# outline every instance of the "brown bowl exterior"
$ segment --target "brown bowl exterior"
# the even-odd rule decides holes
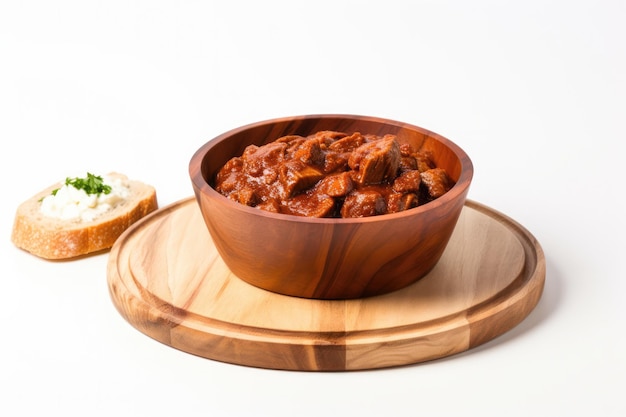
[[[464,151],[448,139],[422,128],[401,122],[372,117],[348,115],[309,115],[263,121],[229,131],[204,144],[193,156],[189,165],[189,172],[196,198],[205,222],[220,255],[233,274],[254,286],[285,295],[319,299],[349,299],[379,295],[403,288],[417,281],[435,266],[445,249],[465,202],[473,174],[473,165]],[[212,188],[215,174],[231,157],[240,156],[249,144],[262,145],[287,134],[308,135],[321,130],[331,130],[382,135],[395,134],[399,140],[412,143],[416,149],[433,151],[435,165],[445,169],[456,182],[454,187],[436,200],[404,212],[363,218],[343,219],[312,218],[272,213],[243,205],[226,198]]]

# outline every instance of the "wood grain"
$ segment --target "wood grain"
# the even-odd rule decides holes
[[[186,199],[158,211],[129,229],[112,248],[108,264],[108,283],[112,301],[121,315],[139,331],[173,348],[214,360],[255,367],[313,371],[336,371],[380,368],[417,363],[462,352],[492,339],[514,327],[530,313],[540,299],[545,279],[545,259],[540,245],[528,231],[508,217],[472,201],[466,203],[449,244],[437,266],[421,280],[404,289],[380,296],[348,300],[316,300],[286,296],[254,287],[233,275],[220,258],[205,227],[195,199]]]

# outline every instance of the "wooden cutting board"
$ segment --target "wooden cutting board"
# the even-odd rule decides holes
[[[545,258],[540,245],[528,231],[512,219],[476,202],[467,201],[446,251],[438,264],[426,277],[409,287],[383,296],[353,300],[317,300],[296,298],[272,293],[249,285],[232,274],[219,257],[205,226],[195,199],[189,198],[161,209],[137,223],[120,237],[110,252],[107,276],[111,298],[119,313],[140,332],[175,349],[214,360],[255,367],[291,370],[322,371],[361,370],[411,364],[448,356],[465,351],[493,339],[517,325],[534,309],[542,294],[545,277]]]

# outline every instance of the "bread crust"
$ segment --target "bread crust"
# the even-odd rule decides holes
[[[41,199],[51,193],[54,189],[59,188],[62,184],[55,184],[39,192],[18,206],[15,217],[11,238],[12,242],[18,247],[42,258],[51,260],[68,259],[111,248],[119,236],[129,227],[137,221],[158,208],[156,190],[150,185],[134,180],[127,180],[130,190],[130,196],[122,203],[91,221],[78,222],[47,217],[42,214],[39,209]],[[128,179],[123,174],[113,173],[109,174]]]

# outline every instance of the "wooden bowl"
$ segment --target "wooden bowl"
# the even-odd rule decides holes
[[[473,174],[473,166],[469,157],[461,148],[446,138],[422,128],[401,122],[372,117],[348,115],[309,115],[268,120],[240,127],[220,135],[201,146],[190,159],[189,172],[195,195],[208,230],[220,255],[233,274],[252,285],[280,294],[315,299],[350,299],[380,295],[403,288],[417,281],[431,270],[439,260],[449,240],[465,202]],[[447,193],[435,200],[403,212],[370,217],[345,219],[313,218],[273,213],[240,204],[221,195],[212,186],[216,172],[232,157],[241,155],[248,144],[262,145],[289,134],[305,136],[322,130],[369,133],[378,135],[395,134],[399,140],[411,143],[415,149],[432,151],[436,165],[444,169],[456,183]]]

